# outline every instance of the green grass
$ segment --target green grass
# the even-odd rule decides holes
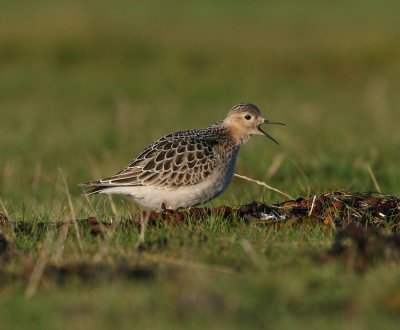
[[[180,129],[205,126],[224,117],[233,104],[248,101],[259,105],[267,118],[288,123],[285,127],[271,127],[270,132],[280,143],[279,147],[260,137],[252,139],[241,151],[236,172],[265,182],[295,197],[340,189],[352,191],[376,190],[366,167],[371,166],[382,191],[400,196],[400,137],[398,130],[400,119],[400,58],[398,1],[366,2],[357,0],[326,3],[321,1],[223,2],[147,1],[115,1],[106,5],[93,1],[19,1],[1,4],[0,16],[0,213],[7,213],[12,221],[59,221],[71,218],[68,194],[78,219],[92,215],[105,220],[115,217],[109,199],[103,196],[85,199],[76,184],[116,172],[144,147],[163,134]],[[83,251],[80,250],[73,229],[67,236],[63,255],[57,264],[104,260],[113,264],[122,257],[128,262],[149,264],[155,269],[152,278],[99,277],[88,283],[76,278],[60,284],[50,279],[41,282],[35,295],[27,301],[24,294],[29,281],[26,269],[32,269],[42,251],[46,232],[19,233],[12,241],[19,254],[10,261],[0,261],[0,284],[0,322],[10,329],[36,326],[40,328],[130,328],[134,325],[150,328],[241,328],[245,327],[294,328],[393,328],[399,321],[399,265],[382,264],[360,275],[340,263],[319,263],[312,257],[330,246],[334,232],[316,225],[281,228],[247,225],[239,221],[225,222],[211,216],[202,223],[148,228],[143,251],[135,249],[139,234],[137,229],[118,230],[112,240],[93,238],[86,231],[82,231]],[[249,182],[235,179],[228,190],[208,206],[236,205],[255,200],[281,202],[283,197]],[[138,217],[138,207],[127,199],[113,197],[118,218]],[[271,164],[281,156],[282,162],[273,175],[267,175]],[[249,242],[253,252],[246,252],[242,242]],[[54,245],[50,259],[59,250]],[[69,184],[66,191],[63,176]]]

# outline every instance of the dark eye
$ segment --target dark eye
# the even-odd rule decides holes
[[[253,117],[250,115],[246,115],[245,118],[247,120],[249,120]]]

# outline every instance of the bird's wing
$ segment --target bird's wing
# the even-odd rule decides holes
[[[195,130],[183,131],[167,135],[161,138],[148,147],[123,170],[114,176],[97,181],[82,184],[87,187],[140,186],[151,186],[174,190],[178,187],[193,185],[203,180],[211,174],[215,169],[218,162],[215,147],[218,143],[216,136],[204,136]]]

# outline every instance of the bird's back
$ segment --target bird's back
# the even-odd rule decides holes
[[[230,166],[231,157],[236,157],[238,149],[222,122],[217,122],[206,128],[186,130],[180,131],[166,135],[162,137],[149,146],[141,153],[124,169],[113,176],[98,181],[88,182],[82,185],[93,188],[88,193],[101,192],[103,188],[118,186],[148,186],[171,190],[178,189],[179,187],[192,186],[204,180],[216,172],[223,171],[225,167]]]

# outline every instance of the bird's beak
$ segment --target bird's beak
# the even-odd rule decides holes
[[[261,133],[270,139],[277,144],[279,144],[275,139],[263,130],[261,129],[261,125],[258,128]],[[286,125],[283,123],[277,122],[265,119],[263,123],[261,124],[266,124],[279,125]]]

